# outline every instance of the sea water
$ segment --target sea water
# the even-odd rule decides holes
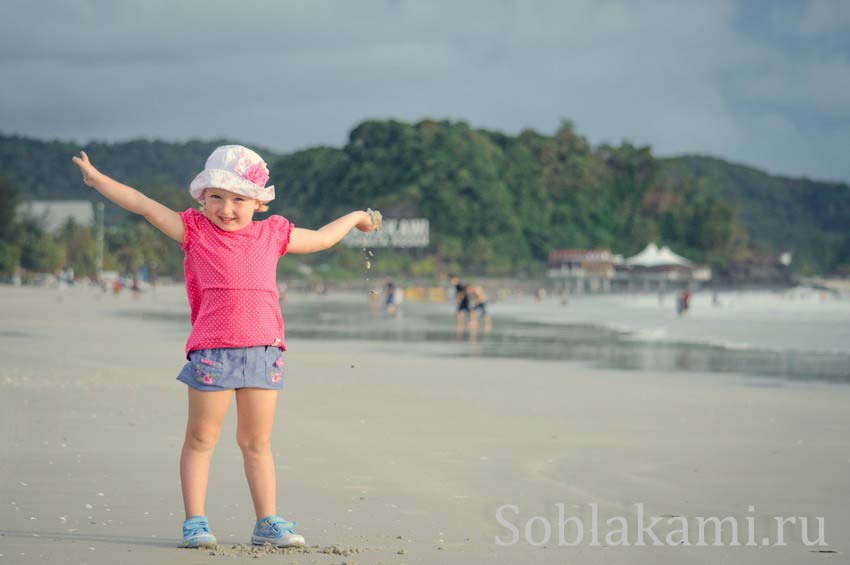
[[[675,295],[590,295],[571,297],[565,306],[557,296],[536,302],[529,297],[512,298],[487,304],[493,320],[493,331],[486,335],[481,331],[456,333],[454,303],[404,303],[400,315],[371,314],[368,308],[368,293],[341,294],[319,297],[291,294],[284,311],[290,348],[300,340],[321,339],[357,340],[376,350],[402,350],[440,356],[509,357],[573,362],[598,367],[640,371],[685,371],[835,382],[850,384],[850,300],[819,292],[801,288],[778,292],[756,292],[694,293],[688,311],[680,317],[675,311]],[[186,313],[164,314],[185,323]]]

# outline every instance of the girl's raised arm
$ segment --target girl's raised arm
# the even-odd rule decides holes
[[[344,238],[347,233],[354,227],[364,232],[369,232],[377,228],[370,214],[364,211],[355,211],[339,218],[317,230],[293,228],[286,253],[305,254],[324,250],[330,248]]]
[[[85,184],[95,189],[115,204],[129,211],[143,216],[153,225],[168,236],[182,244],[185,229],[181,218],[179,214],[158,202],[149,198],[132,187],[119,183],[96,169],[90,162],[86,153],[81,150],[81,157],[73,156],[72,161],[80,169]]]

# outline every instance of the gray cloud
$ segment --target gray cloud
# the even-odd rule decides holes
[[[849,180],[850,165],[844,154],[850,140],[850,13],[845,2],[771,3],[756,9],[753,2],[510,1],[420,2],[407,1],[305,2],[106,2],[5,3],[10,17],[0,23],[0,72],[4,85],[0,100],[0,130],[52,138],[125,140],[137,136],[175,140],[225,136],[283,151],[319,144],[343,144],[349,129],[365,118],[421,119],[425,117],[463,119],[472,125],[514,133],[528,127],[551,133],[562,118],[570,118],[594,142],[651,143],[658,154],[708,153],[766,168],[774,173]]]

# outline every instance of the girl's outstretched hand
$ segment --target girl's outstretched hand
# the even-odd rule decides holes
[[[80,152],[81,157],[73,156],[71,161],[78,166],[83,176],[83,180],[86,185],[92,187],[94,186],[94,181],[101,173],[91,164],[87,155],[84,151]]]
[[[361,231],[366,232],[376,231],[380,228],[382,221],[382,216],[380,212],[369,208],[364,214],[364,218],[356,224],[356,228]]]

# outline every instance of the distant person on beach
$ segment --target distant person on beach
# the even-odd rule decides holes
[[[677,297],[676,308],[677,315],[681,316],[685,314],[689,308],[690,304],[690,292],[686,290],[682,290]]]
[[[462,335],[465,329],[466,319],[471,315],[469,295],[467,291],[467,285],[461,282],[458,276],[450,274],[449,277],[450,284],[454,287],[455,291],[456,317],[456,331],[458,335]]]
[[[388,315],[395,315],[398,309],[397,296],[397,288],[392,280],[387,280],[385,287],[385,310]]]
[[[251,542],[256,545],[268,543],[278,547],[305,546],[305,539],[294,531],[295,524],[277,515],[275,468],[270,441],[278,393],[283,384],[284,327],[276,288],[276,268],[279,258],[287,253],[305,254],[320,251],[337,244],[353,227],[367,233],[380,227],[380,215],[376,212],[354,211],[316,230],[296,228],[280,214],[259,221],[252,220],[255,212],[267,212],[267,203],[275,198],[274,186],[266,186],[269,176],[266,164],[256,152],[239,145],[217,147],[188,188],[192,197],[200,203],[200,210],[191,208],[179,213],[96,170],[84,151],[71,159],[83,174],[83,181],[117,205],[141,216],[179,244],[185,253],[184,267],[192,327],[185,349],[188,362],[176,378],[188,385],[188,421],[180,461],[180,474],[185,513],[181,547],[209,547],[217,544],[205,515],[205,498],[211,458],[229,403],[235,395],[237,406],[237,442],[243,454],[245,472],[256,515]]]
[[[487,297],[481,285],[471,285],[466,288],[468,288],[468,292],[474,304],[470,318],[470,330],[474,325],[477,329],[479,319],[484,322],[484,333],[490,333],[492,326],[492,320],[486,309]]]
[[[378,312],[379,298],[379,291],[373,287],[369,292],[368,306],[371,314],[374,316]]]
[[[541,287],[535,291],[534,296],[534,302],[536,303],[540,303],[546,296],[546,292],[545,288]]]

